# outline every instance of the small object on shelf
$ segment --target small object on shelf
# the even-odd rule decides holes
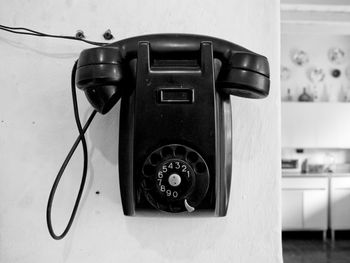
[[[324,73],[323,69],[319,68],[312,68],[314,69],[310,70],[309,75],[309,79],[314,83],[318,83],[323,81],[325,77],[325,73]]]
[[[334,69],[331,71],[331,75],[335,78],[336,78],[340,77],[341,73],[342,72],[338,69]]]
[[[286,101],[293,101],[293,97],[292,97],[290,88],[288,88],[287,92]]]
[[[323,160],[324,164],[324,172],[327,173],[333,173],[335,169],[335,156],[331,153],[329,152],[325,154],[324,161]]]
[[[328,53],[328,57],[331,62],[338,65],[343,63],[345,59],[345,53],[342,49],[338,48],[331,48]]]
[[[350,88],[348,87],[347,87],[346,91],[347,97],[346,95],[347,99],[345,102],[350,102]]]
[[[309,172],[308,160],[307,158],[302,162],[301,167],[301,173],[304,174]]]
[[[282,161],[282,172],[285,174],[300,174],[301,170],[301,162],[300,158],[287,159],[283,158]]]
[[[349,81],[350,79],[350,66],[347,66],[345,70],[345,75]]]
[[[320,85],[314,84],[312,87],[313,90],[311,94],[313,98],[313,101],[320,101],[319,91],[320,89]]]
[[[330,98],[329,93],[327,87],[326,83],[325,85],[324,83],[322,92],[320,96],[320,101],[327,102],[329,102],[330,99],[329,96]]]
[[[289,79],[291,74],[290,69],[284,66],[281,66],[281,70],[280,77],[281,81],[285,81]]]
[[[303,90],[303,93],[299,96],[298,101],[303,102],[311,102],[313,101],[313,97],[306,92],[306,88],[304,86]]]
[[[331,167],[328,167],[324,168],[324,173],[333,173],[333,171]]]
[[[301,66],[302,66],[308,63],[309,62],[309,58],[307,53],[305,51],[301,50],[297,50],[293,52],[292,56],[292,60],[296,65]]]
[[[282,169],[296,169],[298,166],[298,160],[296,159],[282,159]]]
[[[338,93],[338,101],[341,102],[347,102],[348,100],[348,95],[346,91],[345,92],[344,88],[342,84]]]
[[[320,164],[314,164],[312,165],[308,165],[308,173],[323,173],[324,171],[324,165]]]

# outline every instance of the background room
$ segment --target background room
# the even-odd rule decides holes
[[[284,257],[285,262],[310,262],[314,260],[318,262],[348,262],[350,255],[350,142],[350,29],[350,7],[348,1],[298,1],[286,0],[281,2],[281,72],[282,172],[282,222]]]

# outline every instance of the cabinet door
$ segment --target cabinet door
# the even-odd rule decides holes
[[[350,178],[332,178],[331,191],[331,228],[334,230],[342,230],[340,229],[346,230],[350,229]]]
[[[282,230],[301,230],[303,227],[303,191],[301,190],[290,190],[286,189],[288,190],[282,190]]]
[[[350,229],[350,189],[337,189],[333,191],[332,196],[332,205],[331,212],[332,210],[331,224],[331,228],[335,230],[340,229]]]
[[[328,190],[305,190],[303,194],[303,210],[304,228],[312,230],[312,229],[316,229],[327,230],[327,220],[328,198]]]

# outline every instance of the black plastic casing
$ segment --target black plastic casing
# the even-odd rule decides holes
[[[209,169],[210,177],[209,189],[205,198],[196,209],[197,212],[203,210],[211,211],[215,214],[222,216],[226,214],[230,186],[231,170],[231,111],[229,95],[225,94],[220,95],[215,91],[214,64],[211,42],[202,42],[200,51],[196,55],[193,60],[182,60],[182,66],[166,64],[166,57],[163,57],[164,63],[158,67],[152,63],[151,48],[149,42],[140,42],[136,70],[136,86],[134,91],[123,97],[121,105],[119,152],[119,161],[120,183],[124,213],[128,215],[133,215],[138,211],[153,209],[144,198],[140,186],[142,171],[142,165],[151,152],[164,145],[173,144],[179,144],[187,146],[197,151],[204,159]],[[160,92],[169,89],[184,89],[193,91],[193,102],[176,102],[162,103],[159,96]],[[221,119],[225,116],[225,120]]]

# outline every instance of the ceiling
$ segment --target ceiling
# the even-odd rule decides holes
[[[284,33],[330,34],[343,35],[350,35],[350,0],[281,0],[281,32]]]

